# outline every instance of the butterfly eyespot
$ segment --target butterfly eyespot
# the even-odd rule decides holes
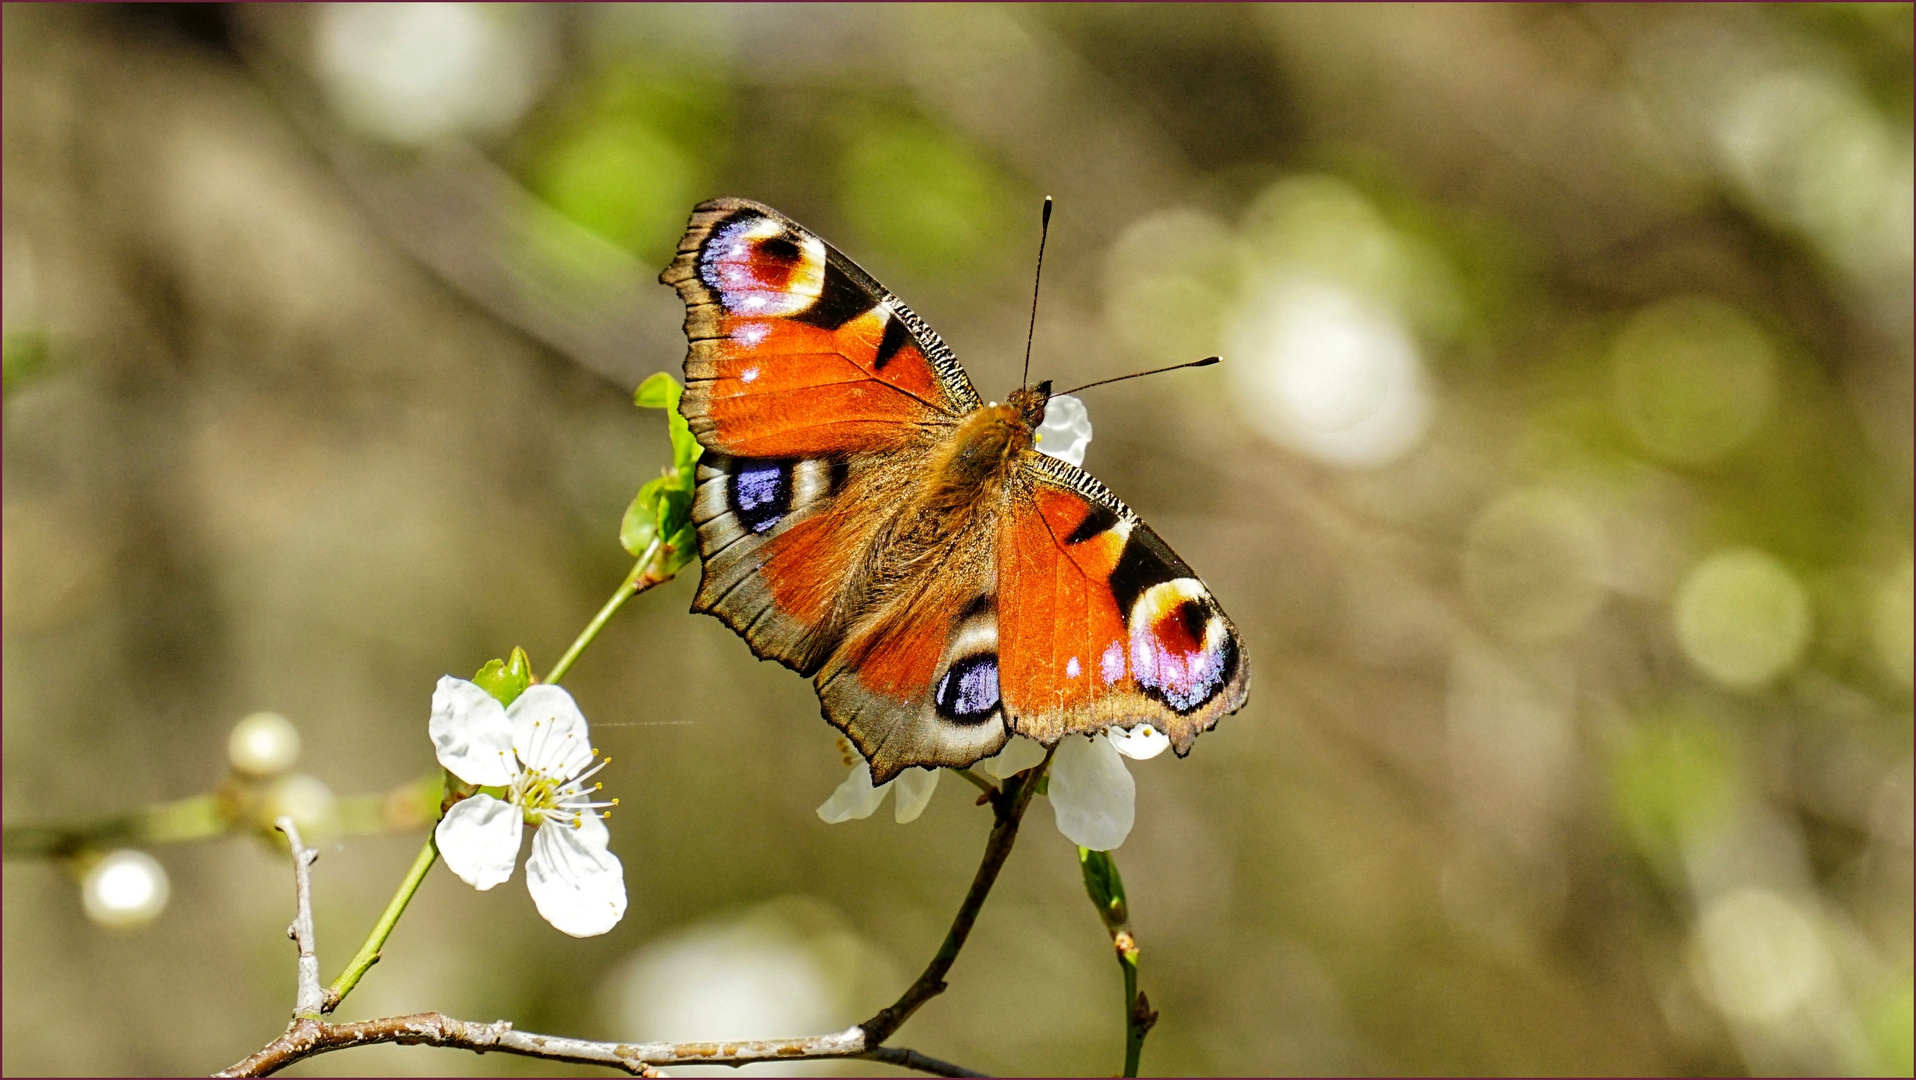
[[[759,243],[757,252],[759,256],[783,262],[795,262],[800,258],[802,253],[798,244],[785,236],[775,236]]]
[[[1129,624],[1131,671],[1143,691],[1181,713],[1190,713],[1215,697],[1228,683],[1237,660],[1233,641],[1203,586],[1193,578],[1180,578],[1157,584],[1144,591],[1132,608]]]
[[[790,510],[793,492],[790,462],[777,461],[744,461],[729,479],[727,490],[732,512],[744,526],[754,533],[764,533],[778,524]]]
[[[728,308],[765,315],[791,316],[810,308],[824,289],[825,261],[824,245],[815,238],[792,235],[782,224],[761,214],[745,212],[715,227],[699,258],[699,274],[707,287],[718,291]]]
[[[979,723],[997,712],[1000,704],[999,671],[996,655],[991,654],[976,654],[955,660],[939,681],[934,693],[934,704],[940,716],[958,723]]]

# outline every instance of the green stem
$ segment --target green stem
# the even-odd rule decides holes
[[[579,635],[543,681],[548,684],[558,682],[623,604],[632,597],[666,579],[650,577],[650,570],[663,545],[663,538],[655,538],[638,559],[632,570],[611,597]]]
[[[1124,984],[1125,1077],[1136,1077],[1143,1043],[1158,1017],[1150,1008],[1147,996],[1138,988],[1138,968],[1142,952],[1130,927],[1128,902],[1120,872],[1110,853],[1079,847],[1078,852],[1081,871],[1086,891],[1110,935]]]
[[[236,823],[230,802],[217,794],[206,794],[151,806],[131,813],[79,825],[5,826],[3,843],[5,858],[70,858],[86,852],[122,845],[143,845],[215,838],[230,832]]]
[[[122,846],[148,846],[213,839],[241,832],[258,831],[259,803],[270,790],[271,779],[239,781],[231,779],[218,791],[149,806],[126,814],[79,824],[4,826],[4,855],[7,860],[36,858],[69,859]],[[339,797],[335,806],[339,836],[373,835],[414,829],[437,813],[442,773],[437,767],[428,776],[385,793]]]
[[[438,856],[435,831],[428,833],[426,841],[410,870],[370,934],[348,966],[327,990],[323,1010],[330,1013],[350,993],[360,979],[380,958],[381,949]]]
[[[1137,949],[1128,950],[1119,949],[1119,961],[1123,971],[1124,983],[1126,1036],[1124,1077],[1137,1077],[1139,1068],[1142,1047],[1150,1027],[1156,1018],[1143,1001],[1138,986]]]

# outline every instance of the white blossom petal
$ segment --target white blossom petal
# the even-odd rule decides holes
[[[928,804],[937,785],[941,770],[921,767],[914,767],[904,771],[890,783],[896,784],[895,819],[899,824],[909,823],[919,817]]]
[[[528,687],[506,711],[512,725],[513,747],[525,765],[549,776],[571,778],[590,765],[592,756],[587,723],[570,694],[559,686],[546,684]]]
[[[1135,812],[1135,784],[1119,753],[1109,740],[1101,736],[1087,739],[1068,735],[1059,746],[1051,764],[1048,792],[1060,831],[1079,846],[1107,852],[1120,846],[1133,827]]]
[[[1007,742],[1004,748],[995,756],[984,761],[981,766],[986,773],[1001,780],[1009,778],[1042,762],[1046,754],[1043,745],[1027,737],[1014,735]]]
[[[1169,736],[1148,722],[1138,724],[1128,730],[1117,728],[1108,729],[1106,735],[1120,754],[1135,760],[1147,760],[1157,756],[1170,746]]]
[[[853,767],[847,778],[817,810],[818,816],[827,823],[837,823],[856,818],[860,819],[868,817],[876,810],[891,785],[873,786],[868,762],[860,760]]]
[[[518,807],[483,793],[456,803],[438,824],[435,833],[438,848],[449,869],[477,890],[487,890],[509,879],[518,856],[524,820]]]
[[[554,927],[574,937],[589,937],[606,933],[620,921],[628,905],[621,861],[608,850],[609,834],[601,818],[589,813],[575,824],[562,820],[551,821],[537,829],[527,863],[528,888],[541,915]]]
[[[482,786],[502,786],[510,784],[517,767],[513,754],[512,729],[503,706],[492,696],[472,682],[447,675],[440,679],[433,694],[429,730],[440,764],[466,783]]]
[[[1055,395],[1050,398],[1046,407],[1045,418],[1035,431],[1037,450],[1077,466],[1082,465],[1086,449],[1092,437],[1092,428],[1086,408],[1080,400],[1070,395]]]

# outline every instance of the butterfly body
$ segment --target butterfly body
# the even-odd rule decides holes
[[[697,207],[674,262],[661,276],[687,302],[687,386],[680,408],[704,448],[694,506],[704,570],[693,610],[714,614],[743,636],[755,652],[813,678],[826,719],[853,739],[880,783],[911,766],[963,766],[998,752],[1014,732],[1052,744],[1065,735],[1150,723],[1169,735],[1177,752],[1245,700],[1249,668],[1235,630],[1202,583],[1121,501],[1089,475],[1035,449],[1051,386],[1022,387],[1001,404],[982,402],[950,350],[910,309],[828,244],[767,206],[722,198]]]

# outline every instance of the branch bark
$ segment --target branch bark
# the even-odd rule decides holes
[[[287,836],[293,860],[296,906],[295,919],[288,929],[288,937],[294,940],[298,949],[296,1002],[295,1019],[318,1018],[324,1006],[325,994],[321,988],[311,905],[310,866],[318,858],[318,852],[304,846],[297,827],[290,816],[282,816],[276,820],[276,827]]]
[[[939,1076],[972,1077],[985,1075],[908,1049],[875,1046],[858,1026],[839,1033],[798,1038],[725,1042],[653,1043],[611,1043],[517,1032],[507,1020],[481,1024],[430,1012],[349,1023],[331,1023],[309,1018],[296,1019],[284,1036],[215,1076],[226,1077],[262,1077],[316,1054],[378,1043],[437,1046],[480,1052],[500,1052],[561,1062],[612,1067],[637,1076],[656,1075],[653,1067],[690,1064],[743,1065],[758,1062],[837,1058],[875,1060]]]

